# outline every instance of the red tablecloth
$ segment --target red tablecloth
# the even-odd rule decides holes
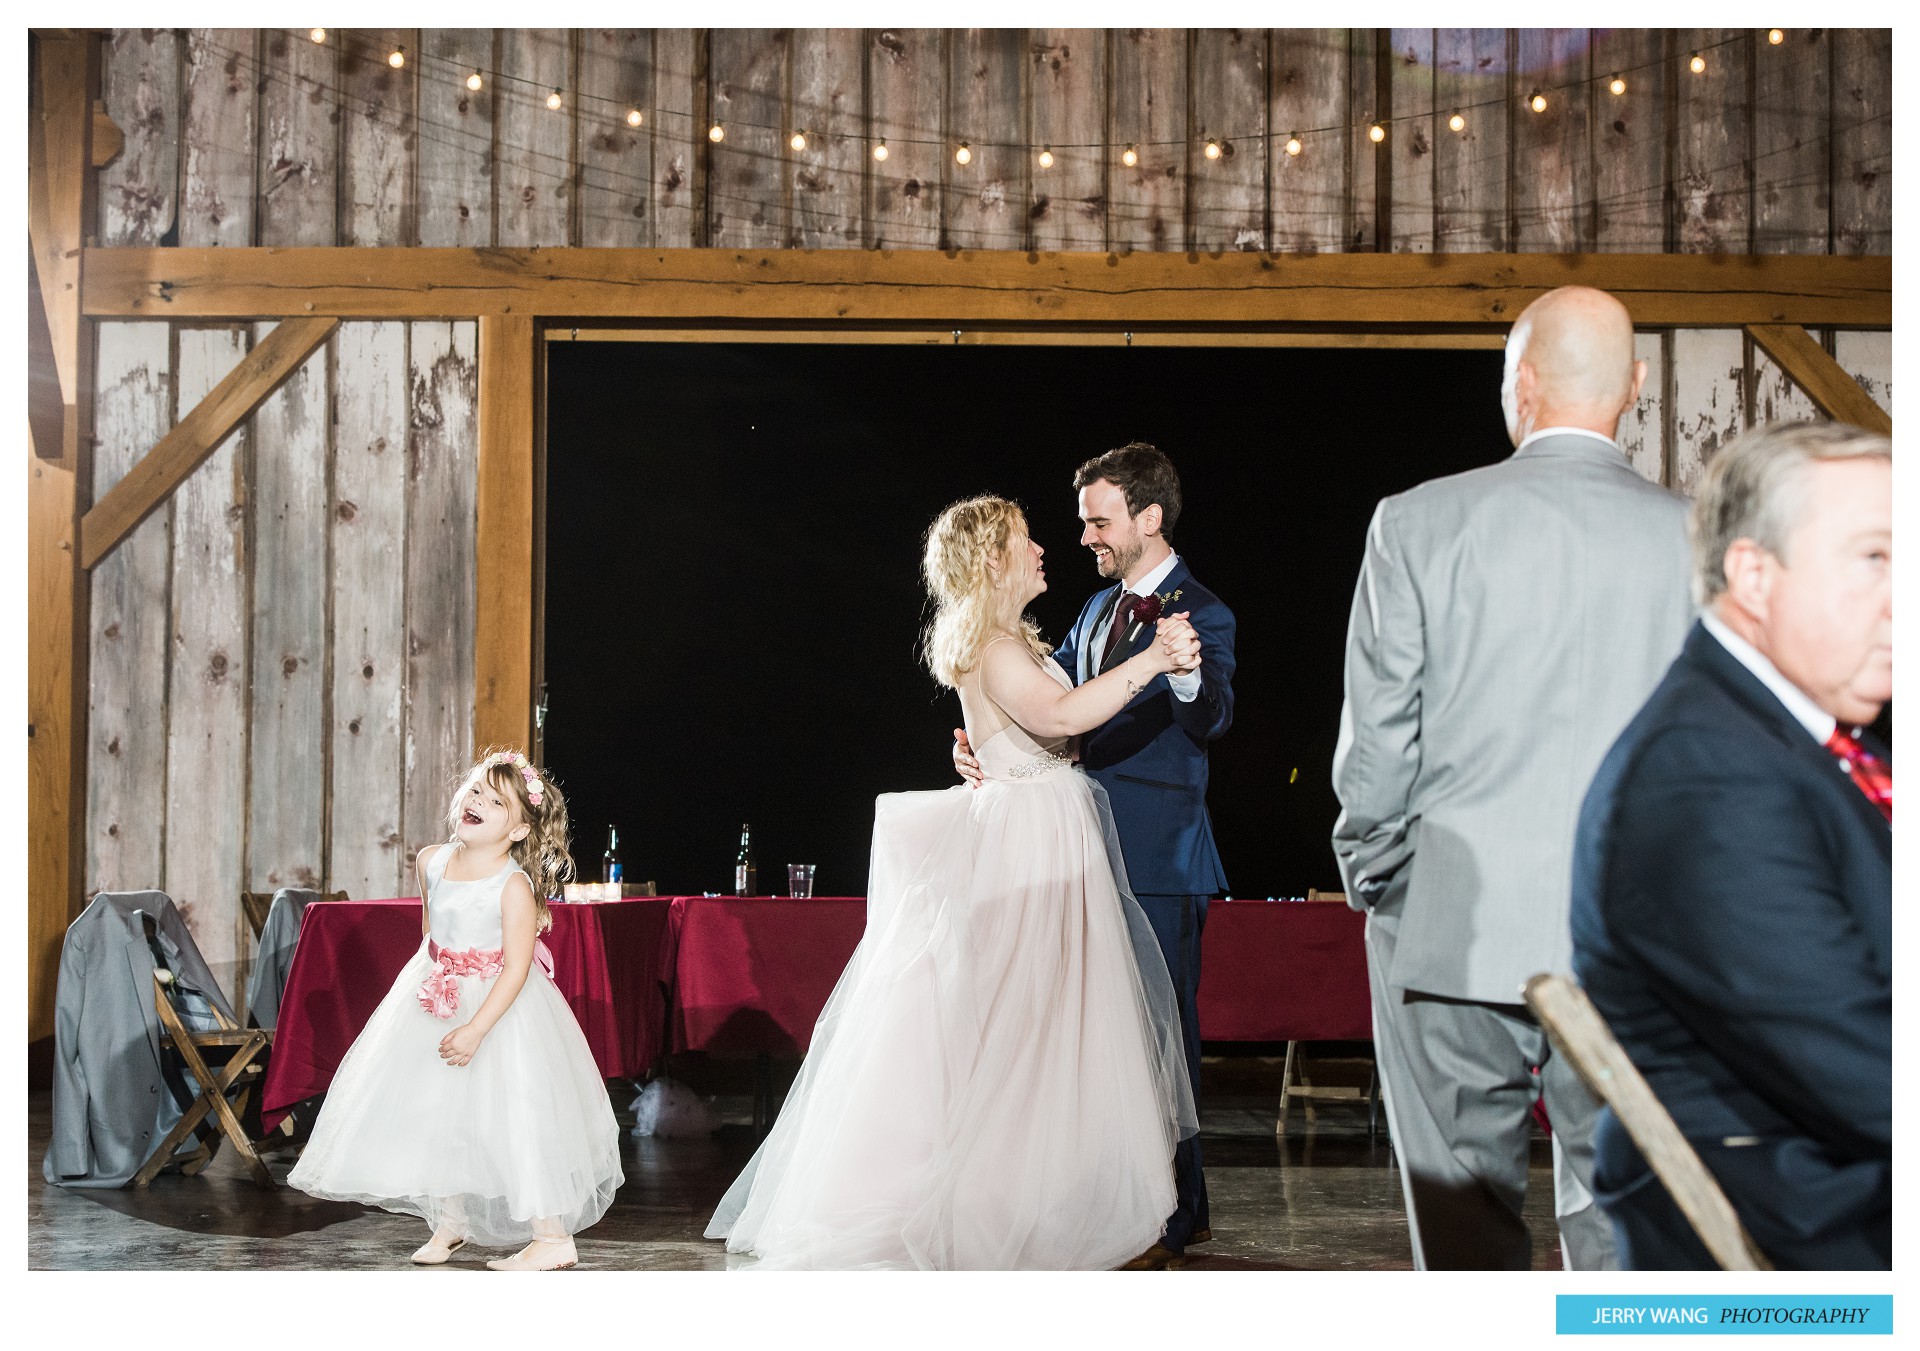
[[[672,903],[674,989],[670,1007],[671,1049],[731,1053],[764,1052],[785,1056],[803,1055],[809,1044],[813,1025],[865,929],[866,903],[862,898],[812,898],[674,897]]]
[[[1371,1011],[1363,937],[1365,917],[1340,903],[1215,900],[1209,906],[1202,947],[1202,976],[1198,1000],[1202,1040],[1252,1042],[1372,1039]]]
[[[798,1056],[808,1047],[812,1026],[865,928],[865,902],[857,898],[813,899],[675,897],[672,901],[677,952],[672,956],[677,984],[670,1008],[671,1049]],[[1199,1012],[1204,1041],[1370,1040],[1371,1018],[1363,940],[1364,917],[1340,904],[1249,901],[1213,901],[1203,941]]]
[[[419,899],[390,900],[317,902],[307,907],[283,997],[262,1098],[263,1122],[270,1130],[293,1104],[326,1090],[343,1056],[422,939]],[[554,957],[556,984],[577,1017],[604,1078],[641,1076],[655,1065],[662,1050],[665,1010],[661,973],[672,952],[668,901],[638,897],[630,900],[553,905],[553,926],[542,938]]]

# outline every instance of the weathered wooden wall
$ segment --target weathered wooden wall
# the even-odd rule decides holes
[[[1887,30],[1792,30],[1777,48],[1759,30],[1135,29],[338,30],[320,47],[298,30],[115,29],[107,46],[103,97],[127,144],[99,181],[100,245],[547,245],[830,249],[1891,252],[1891,41]],[[406,850],[436,836],[443,789],[467,750],[473,695],[476,330],[474,324],[351,322],[94,575],[87,886],[165,886],[187,906],[210,958],[231,955],[238,891],[304,881],[370,896],[403,888]],[[1739,331],[1675,330],[1641,335],[1652,376],[1622,438],[1641,471],[1685,491],[1721,441],[1752,422],[1806,412],[1806,403]],[[96,499],[262,334],[245,329],[108,322],[98,337]],[[1890,408],[1890,335],[1836,332],[1822,340]]]

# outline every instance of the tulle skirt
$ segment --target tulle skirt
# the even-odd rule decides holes
[[[1150,928],[1127,886],[1103,790],[1076,768],[1022,780],[877,799],[867,930],[817,1022],[808,1055],[771,1134],[723,1199],[706,1233],[774,1268],[1108,1269],[1151,1246],[1176,1204],[1172,1159],[1177,1141],[1197,1129],[1172,985]]]
[[[310,1141],[287,1181],[315,1196],[364,1203],[407,1214],[486,1246],[514,1246],[554,1227],[575,1234],[603,1216],[622,1181],[619,1128],[587,1041],[566,1001],[538,965],[466,1067],[450,1067],[437,1055],[440,1039],[477,1013],[497,977],[460,976],[459,1010],[450,1018],[437,1018],[419,1004],[418,989],[433,966],[422,945],[356,1039],[333,1080]]]

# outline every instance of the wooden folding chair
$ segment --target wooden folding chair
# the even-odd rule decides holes
[[[1526,983],[1524,998],[1560,1053],[1565,1055],[1593,1093],[1612,1108],[1697,1235],[1723,1270],[1773,1270],[1773,1266],[1756,1246],[1725,1195],[1578,984],[1563,975],[1538,974]]]
[[[272,1190],[276,1183],[239,1121],[254,1087],[264,1073],[256,1059],[271,1045],[271,1030],[239,1028],[210,1002],[219,1030],[196,1033],[186,1028],[157,972],[154,979],[156,1009],[162,1026],[162,1043],[180,1055],[198,1090],[198,1096],[134,1177],[134,1186],[143,1189],[175,1160],[175,1152],[193,1134],[199,1148],[180,1162],[182,1172],[191,1177],[204,1169],[223,1134],[229,1140],[260,1187]],[[202,1051],[231,1047],[231,1052],[217,1073],[210,1068]]]

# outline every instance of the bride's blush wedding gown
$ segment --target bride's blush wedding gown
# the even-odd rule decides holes
[[[1103,789],[1068,758],[1068,741],[1037,742],[983,696],[976,673],[960,689],[971,741],[986,777],[979,787],[880,795],[876,802],[866,931],[819,1018],[806,1059],[770,1135],[726,1194],[705,1233],[771,1268],[1107,1269],[1149,1248],[1176,1204],[1172,1160],[1177,1141],[1197,1129],[1173,989],[1156,941],[1128,886]],[[1068,677],[1048,658],[1047,672],[1069,689]]]

